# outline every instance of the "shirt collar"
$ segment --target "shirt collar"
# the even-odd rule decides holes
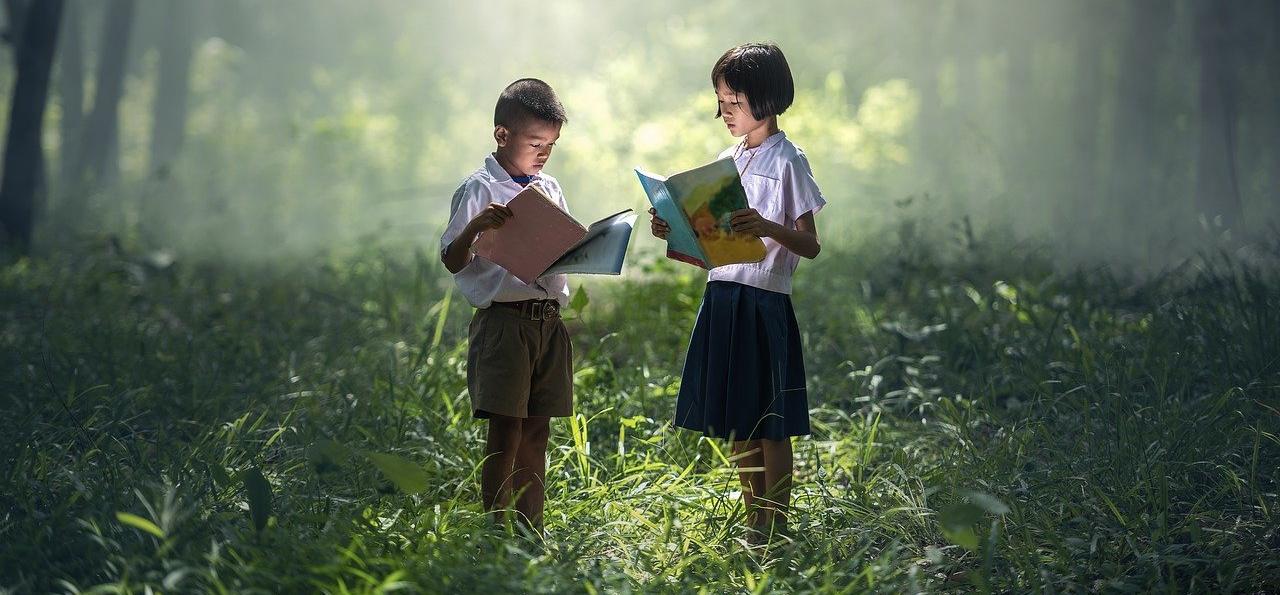
[[[762,151],[766,151],[781,142],[786,136],[784,131],[780,130],[766,138],[758,147],[741,151],[741,154],[757,154]]]
[[[485,160],[485,167],[489,175],[497,182],[510,182],[515,183],[511,176],[498,162],[494,154],[490,153]],[[530,183],[541,180],[541,172],[533,175]]]

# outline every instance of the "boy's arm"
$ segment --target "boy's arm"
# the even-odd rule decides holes
[[[494,203],[491,194],[484,185],[471,180],[462,184],[455,192],[450,202],[450,219],[442,235],[440,256],[442,261],[451,274],[456,274],[468,265],[472,258],[471,247],[478,234],[488,229],[494,229],[511,216],[511,211],[506,206]]]
[[[441,259],[447,269],[452,274],[456,274],[464,268],[472,259],[471,247],[477,235],[483,231],[500,227],[508,219],[512,217],[512,212],[507,206],[496,203],[490,203],[467,222],[457,236],[447,244],[441,254]]]

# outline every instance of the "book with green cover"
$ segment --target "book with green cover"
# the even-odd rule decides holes
[[[765,246],[758,236],[731,231],[730,220],[732,212],[749,207],[736,165],[731,157],[725,157],[711,163],[666,177],[635,168],[641,184],[659,216],[668,223],[670,230],[667,240],[667,257],[708,269],[732,263],[758,262],[765,257]]]

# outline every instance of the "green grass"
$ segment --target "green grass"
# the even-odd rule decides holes
[[[741,511],[725,445],[670,426],[684,347],[700,296],[702,280],[691,268],[643,259],[643,279],[589,281],[590,302],[570,323],[575,343],[576,418],[553,422],[545,542],[489,527],[480,511],[477,479],[484,425],[470,420],[465,385],[465,328],[470,312],[431,257],[382,254],[267,271],[189,263],[160,268],[143,259],[92,249],[34,259],[6,258],[0,266],[0,480],[0,585],[16,592],[74,591],[371,592],[400,589],[431,592],[546,592],[1263,591],[1280,590],[1280,282],[1272,271],[1220,257],[1141,281],[1102,270],[1061,274],[1042,261],[988,248],[949,258],[870,243],[866,249],[827,252],[801,269],[794,298],[805,339],[814,435],[796,443],[795,542],[752,553],[741,546]]]

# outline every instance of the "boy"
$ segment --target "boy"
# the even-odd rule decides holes
[[[567,331],[559,317],[559,308],[569,300],[566,275],[546,275],[529,286],[495,263],[473,257],[471,246],[480,233],[501,227],[513,214],[505,205],[528,184],[537,184],[564,209],[568,208],[557,180],[541,172],[568,117],[551,87],[541,80],[526,78],[509,84],[496,102],[493,135],[497,148],[474,173],[463,181],[452,198],[450,221],[441,239],[441,259],[454,278],[460,291],[477,310],[469,326],[468,385],[474,417],[490,420],[480,484],[484,507],[500,523],[514,493],[519,495],[514,506],[522,521],[539,531],[542,525],[546,450],[550,418],[572,415],[571,347]]]

